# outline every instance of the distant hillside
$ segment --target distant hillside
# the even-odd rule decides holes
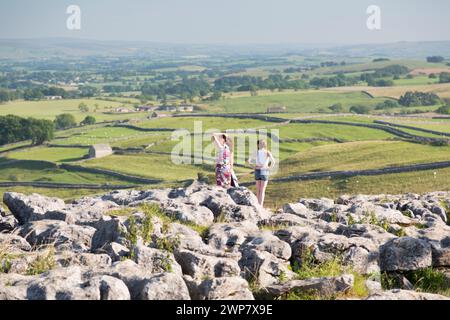
[[[379,44],[339,46],[328,44],[317,45],[297,44],[250,45],[204,44],[175,44],[147,42],[102,41],[75,39],[68,39],[56,38],[54,39],[8,39],[0,40],[0,59],[33,59],[62,57],[111,56],[141,56],[164,57],[197,56],[201,55],[220,56],[253,55],[262,55],[266,54],[281,55],[295,54],[310,55],[322,55],[390,57],[397,58],[421,59],[431,55],[441,55],[450,58],[450,41],[440,42],[404,42],[385,44]]]

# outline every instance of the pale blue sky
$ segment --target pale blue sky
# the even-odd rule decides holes
[[[69,0],[0,0],[0,38],[70,37],[101,40],[136,40],[181,43],[332,43],[341,44],[436,40],[450,40],[450,0],[316,0],[312,1],[300,0]],[[80,5],[82,12],[82,31],[68,31],[66,27],[66,7],[71,4]],[[370,4],[380,5],[382,12],[382,31],[369,31],[366,27],[366,9]]]

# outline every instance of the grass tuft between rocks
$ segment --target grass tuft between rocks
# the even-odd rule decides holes
[[[405,272],[395,272],[389,273],[385,272],[381,274],[381,281],[383,289],[387,290],[392,289],[403,288],[402,280],[404,276],[413,286],[415,291],[439,294],[443,295],[450,296],[450,278],[441,271],[430,267],[424,269]]]

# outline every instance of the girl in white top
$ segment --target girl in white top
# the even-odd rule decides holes
[[[275,165],[275,160],[271,152],[267,150],[267,144],[265,140],[258,140],[258,150],[253,157],[248,160],[251,165],[252,163],[255,167],[256,193],[259,204],[263,207],[265,198],[265,193],[267,186],[269,178],[269,172]]]

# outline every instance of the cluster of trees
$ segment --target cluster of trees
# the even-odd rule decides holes
[[[60,130],[68,129],[77,126],[76,118],[71,114],[66,114],[57,115],[54,121],[31,118],[24,118],[13,115],[0,116],[0,145],[8,144],[27,140],[31,140],[33,145],[40,145],[54,138],[55,129]],[[92,125],[96,123],[96,119],[91,116],[87,116],[79,125]]]
[[[350,106],[350,112],[358,114],[369,114],[371,110],[371,108],[369,106],[361,105]]]
[[[384,110],[388,109],[397,108],[399,107],[399,103],[397,101],[393,100],[385,100],[385,101],[376,105],[375,108],[377,110]]]
[[[42,144],[46,141],[53,139],[55,127],[53,122],[48,120],[43,120],[32,118],[23,118],[12,115],[5,116],[0,116],[0,145],[12,143],[27,140],[31,140],[33,145],[38,145]]]
[[[211,87],[209,83],[205,80],[197,78],[183,78],[181,82],[178,83],[168,82],[156,84],[151,84],[147,83],[142,86],[141,89],[143,96],[156,96],[157,99],[165,101],[167,99],[167,95],[175,95],[180,97],[185,100],[189,99],[193,99],[195,97],[203,97],[207,95],[211,92]]]
[[[250,76],[233,76],[223,77],[215,80],[214,85],[214,90],[223,92],[240,91],[253,91],[265,89],[271,90],[282,89],[303,89],[308,88],[308,83],[302,80],[292,79],[289,75],[285,76],[277,74],[272,74],[266,78]]]
[[[407,67],[400,65],[392,65],[379,69],[372,73],[364,73],[360,76],[360,80],[368,83],[369,86],[376,86],[381,87],[394,86],[394,81],[392,80],[398,79],[403,75],[409,73],[409,69]]]
[[[317,88],[324,87],[329,88],[333,87],[337,87],[350,86],[357,84],[359,81],[358,77],[347,77],[343,74],[341,73],[337,75],[332,77],[324,77],[320,78],[316,77],[310,80],[309,84],[313,87],[319,87]]]
[[[429,56],[431,57],[427,57],[427,62],[432,63],[441,63],[445,60],[444,57],[440,56]]]
[[[103,91],[109,93],[119,93],[126,92],[135,91],[135,89],[133,86],[129,85],[107,85],[103,86]]]
[[[377,59],[373,59],[373,61],[374,63],[379,62],[391,61],[389,60],[391,59],[385,58],[375,58]]]
[[[444,72],[439,75],[439,82],[442,83],[450,83],[450,73],[446,72]]]
[[[399,104],[406,107],[423,106],[432,106],[441,103],[441,99],[436,94],[432,93],[418,92],[413,92],[409,91],[399,98]]]
[[[19,99],[23,99],[29,101],[34,101],[43,99],[46,96],[60,96],[65,99],[88,98],[92,97],[98,94],[98,90],[94,87],[88,86],[82,86],[77,90],[71,91],[67,91],[61,88],[57,87],[35,86],[31,88],[13,90],[2,88],[0,88],[0,103],[14,100]]]
[[[328,61],[324,62],[321,62],[320,65],[322,67],[330,67],[337,66],[341,65],[342,66],[346,65],[346,62],[344,61],[340,62],[340,63],[332,61]]]
[[[77,126],[78,125],[75,118],[72,114],[66,113],[57,116],[54,121],[55,128],[58,130],[63,130],[72,128]],[[96,121],[95,117],[91,116],[86,116],[83,121],[80,122],[80,125],[83,126],[88,125],[92,125],[96,123]]]
[[[444,105],[440,107],[436,110],[437,113],[446,115],[450,115],[450,99],[444,99],[445,105]]]

